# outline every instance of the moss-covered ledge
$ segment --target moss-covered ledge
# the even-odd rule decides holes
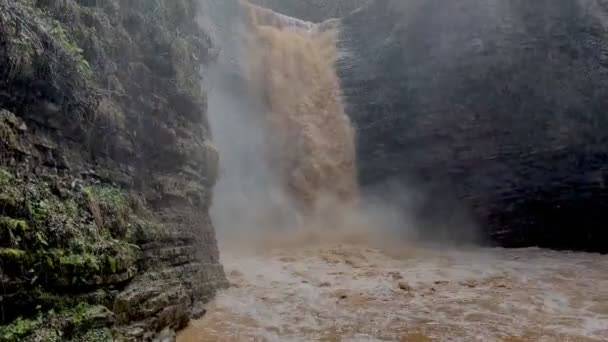
[[[73,179],[48,176],[44,178],[26,178],[5,168],[0,168],[0,275],[3,286],[0,320],[7,326],[0,327],[0,341],[15,341],[28,336],[57,336],[67,340],[89,333],[89,328],[80,325],[92,323],[87,319],[74,319],[75,315],[81,316],[92,310],[97,310],[105,314],[93,316],[107,323],[95,323],[96,328],[106,329],[113,320],[110,309],[117,291],[137,274],[140,249],[137,244],[147,230],[146,221],[135,214],[133,208],[138,208],[139,202],[118,188],[112,186],[95,184],[85,185]]]

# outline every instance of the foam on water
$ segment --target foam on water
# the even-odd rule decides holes
[[[358,245],[325,245],[273,251],[256,255],[225,254],[225,265],[234,286],[220,295],[207,316],[180,335],[180,342],[207,341],[204,336],[215,336],[217,341],[307,341],[316,340],[339,341],[433,340],[484,341],[603,341],[608,335],[608,307],[604,304],[608,298],[608,257],[592,254],[572,254],[531,249],[517,250],[490,249],[442,250],[403,245],[408,254],[385,253],[381,250]],[[227,331],[239,331],[242,335],[232,340],[225,336]],[[230,330],[218,329],[217,322],[230,323]]]

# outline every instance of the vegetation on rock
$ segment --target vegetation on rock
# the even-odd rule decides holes
[[[112,341],[112,336],[109,327],[113,321],[112,313],[105,306],[96,305],[80,304],[75,307],[57,312],[54,310],[39,314],[37,317],[29,319],[18,318],[10,324],[5,326],[0,326],[0,341],[12,342],[23,341],[46,341],[50,342],[71,341],[88,341],[93,342],[100,341]]]
[[[213,233],[207,214],[217,161],[205,154],[210,132],[205,118],[206,101],[199,68],[212,60],[211,42],[195,21],[198,11],[195,0],[116,0],[100,1],[78,0],[0,0],[0,88],[9,90],[0,94],[0,280],[4,291],[0,300],[0,341],[27,340],[56,340],[93,341],[110,339],[110,334],[134,341],[150,339],[159,328],[182,326],[192,314],[194,301],[207,299],[224,281]],[[77,318],[84,307],[116,311],[117,296],[128,307],[140,307],[138,312],[122,316],[120,321],[108,320],[105,326],[93,326]],[[171,288],[177,288],[171,298],[158,299]],[[165,310],[175,310],[171,316]]]

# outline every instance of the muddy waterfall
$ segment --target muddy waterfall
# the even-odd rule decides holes
[[[0,342],[33,341],[436,341],[448,340],[519,341],[603,341],[608,334],[608,229],[607,171],[608,151],[608,0],[333,0],[0,0]]]
[[[354,212],[359,194],[357,180],[354,128],[345,112],[339,81],[335,67],[337,60],[337,29],[329,23],[321,25],[292,18],[242,1],[239,8],[243,24],[238,33],[235,63],[225,66],[224,75],[237,69],[239,88],[213,89],[210,96],[210,120],[213,131],[221,135],[217,140],[219,149],[225,151],[223,167],[226,171],[216,190],[216,204],[212,212],[218,224],[234,230],[236,235],[250,239],[261,233],[265,240],[269,234],[285,233],[286,236],[312,229],[339,230],[337,212]],[[247,207],[238,218],[230,211],[240,199],[239,207]],[[229,132],[240,132],[240,139],[248,139],[248,143],[237,143]],[[255,103],[237,108],[233,107],[235,103]],[[251,202],[259,202],[252,211]],[[230,171],[244,168],[236,173]]]

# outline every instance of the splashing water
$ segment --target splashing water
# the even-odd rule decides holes
[[[227,78],[236,80],[210,92],[209,107],[210,122],[220,152],[221,166],[224,172],[214,192],[214,206],[210,209],[222,244],[233,243],[237,240],[246,244],[256,240],[261,243],[277,233],[290,236],[298,231],[345,230],[344,217],[353,222],[359,195],[356,176],[355,133],[343,106],[339,81],[334,65],[337,57],[337,32],[332,22],[316,24],[288,17],[245,2],[240,2],[241,29],[238,33],[238,48],[231,48],[223,58],[234,62],[223,65],[219,78],[211,83],[226,83]],[[235,42],[235,32],[230,32],[221,40]]]
[[[254,91],[256,96],[263,100],[268,110],[260,116],[268,128],[266,159],[271,168],[278,171],[278,175],[286,190],[296,202],[300,210],[308,214],[318,208],[323,198],[332,198],[345,203],[356,198],[357,194],[354,137],[354,131],[343,107],[339,82],[334,66],[336,55],[336,30],[319,31],[314,24],[275,14],[265,9],[245,4],[248,10],[246,16],[249,25],[244,36],[243,45],[244,51],[241,63],[248,87]]]
[[[179,335],[178,342],[239,341],[534,341],[606,341],[608,330],[608,257],[594,254],[554,252],[537,249],[514,250],[494,249],[445,249],[405,246],[397,250],[371,248],[360,245],[338,244],[317,244],[288,249],[281,248],[255,254],[230,253],[223,258],[233,287],[218,296],[204,319],[194,323]]]

